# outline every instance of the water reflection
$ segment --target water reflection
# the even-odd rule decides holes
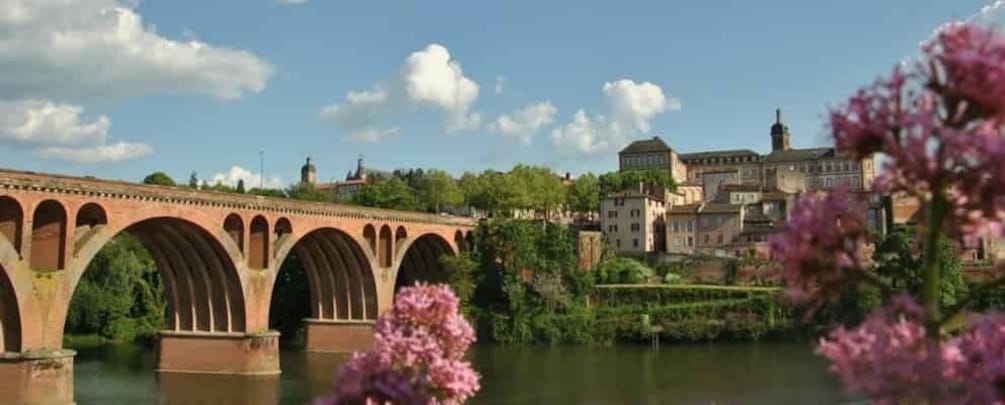
[[[596,404],[620,403],[643,404],[717,404],[837,403],[841,401],[840,388],[822,360],[814,356],[809,345],[750,344],[664,346],[657,352],[645,346],[583,347],[476,346],[470,358],[482,376],[482,390],[471,404],[526,404],[549,403]],[[75,362],[75,393],[77,403],[252,404],[307,404],[317,397],[329,393],[334,372],[349,356],[283,351],[281,355],[282,376],[250,377],[155,373],[155,358],[153,349],[130,345],[121,345],[79,350]]]

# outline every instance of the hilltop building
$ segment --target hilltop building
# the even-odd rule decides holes
[[[301,169],[301,183],[312,185],[317,192],[326,192],[334,194],[338,199],[343,201],[348,200],[365,185],[374,180],[375,177],[386,176],[387,173],[366,168],[361,154],[357,161],[357,166],[355,171],[350,170],[346,175],[344,181],[335,181],[319,183],[317,181],[316,169],[309,156]]]
[[[737,149],[679,153],[659,137],[632,142],[619,152],[619,171],[646,170],[665,170],[678,184],[675,192],[653,191],[607,196],[603,199],[601,211],[601,226],[608,238],[609,245],[617,251],[637,253],[642,247],[648,252],[663,252],[736,256],[752,254],[760,255],[765,252],[767,236],[783,224],[796,198],[805,192],[824,191],[841,185],[866,194],[875,174],[873,159],[850,159],[837,153],[834,147],[798,149],[792,147],[790,128],[783,122],[780,108],[770,129],[771,152],[763,155],[748,149]],[[635,234],[625,234],[622,228],[625,216],[640,208],[634,206],[605,203],[606,201],[651,201],[641,205],[663,208],[663,216],[654,211],[652,218],[664,217],[666,235],[658,238],[648,232],[657,232],[657,226],[638,226]],[[665,249],[652,242],[660,239],[666,241]],[[646,242],[635,246],[635,239]]]

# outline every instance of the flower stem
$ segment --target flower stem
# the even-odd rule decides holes
[[[941,321],[939,304],[940,298],[940,270],[939,266],[941,249],[939,247],[941,239],[941,225],[946,213],[946,202],[945,197],[940,187],[933,187],[932,199],[929,208],[929,220],[925,228],[926,233],[924,243],[923,268],[923,280],[924,284],[923,295],[923,300],[925,311],[925,318],[924,322],[927,338],[934,340],[938,340]]]

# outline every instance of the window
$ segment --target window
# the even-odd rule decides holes
[[[637,239],[633,239],[633,247],[638,248],[639,246],[639,240],[636,238]]]
[[[636,233],[637,233],[640,231],[640,227],[641,228],[639,223],[634,223],[632,224],[631,225],[631,232]]]
[[[680,232],[680,225],[678,221],[674,221],[672,224],[672,228],[674,233],[676,233]]]
[[[704,243],[707,244],[708,244],[710,240],[710,236],[707,234],[705,234],[704,237]]]
[[[722,244],[723,242],[723,236],[722,234],[718,234],[717,238],[717,242],[718,244]]]
[[[617,211],[609,211],[608,214],[608,218],[617,218]]]
[[[832,179],[828,177],[824,179],[824,186],[825,188],[829,188],[832,187]]]
[[[687,246],[689,247],[693,247],[694,245],[693,237],[688,237],[687,240]]]
[[[621,246],[621,241],[622,240],[618,239],[617,238],[616,243],[617,248],[620,248]]]

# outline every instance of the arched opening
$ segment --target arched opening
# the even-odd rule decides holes
[[[395,232],[395,254],[397,254],[399,250],[405,243],[407,239],[407,231],[403,226],[399,226]]]
[[[292,225],[289,219],[283,217],[278,220],[275,225],[274,230],[275,236],[277,240],[284,235],[291,234],[293,231]]]
[[[440,236],[433,234],[425,234],[418,238],[410,245],[403,258],[395,280],[395,291],[404,286],[413,285],[417,282],[439,283],[447,281],[447,274],[446,270],[440,261],[441,256],[455,254],[448,242]]]
[[[228,252],[209,231],[184,219],[160,217],[135,223],[107,241],[96,240],[82,249],[82,257],[89,262],[76,283],[66,317],[64,329],[66,335],[97,335],[103,338],[116,340],[151,339],[160,331],[218,333],[245,332],[245,303],[236,268]]]
[[[243,253],[244,249],[243,241],[244,233],[244,228],[243,221],[239,215],[235,214],[231,214],[226,217],[223,225],[225,231],[231,238],[237,246],[239,250]]]
[[[303,320],[307,318],[323,320],[375,320],[377,315],[377,300],[376,285],[372,270],[363,248],[344,232],[331,228],[322,228],[311,232],[299,239],[282,262],[273,289],[270,306],[269,319],[270,328],[280,331],[282,341],[287,344],[299,342],[302,337]]]
[[[6,275],[6,271],[0,266],[0,353],[9,352],[21,352],[21,325],[18,305],[13,287]]]
[[[250,225],[248,264],[251,269],[263,269],[268,268],[269,236],[268,222],[262,215],[254,217]]]
[[[95,203],[87,203],[78,210],[76,220],[74,235],[74,244],[75,250],[99,229],[107,224],[107,218],[105,210],[99,205]]]
[[[65,209],[59,202],[52,200],[45,200],[34,210],[31,243],[31,267],[36,270],[60,270],[64,268],[67,220],[67,215]]]
[[[378,253],[377,250],[377,237],[375,228],[372,224],[368,224],[364,227],[363,234],[364,238],[367,242],[369,246],[371,253],[376,257]]]
[[[392,260],[392,237],[390,227],[386,225],[383,225],[380,230],[379,253],[379,259],[382,267],[390,267]]]
[[[463,231],[458,230],[455,232],[454,239],[455,245],[459,249],[463,249],[465,243]]]
[[[12,245],[15,250],[20,254],[21,246],[21,241],[23,218],[23,212],[19,203],[14,199],[7,197],[0,197],[0,232]]]

